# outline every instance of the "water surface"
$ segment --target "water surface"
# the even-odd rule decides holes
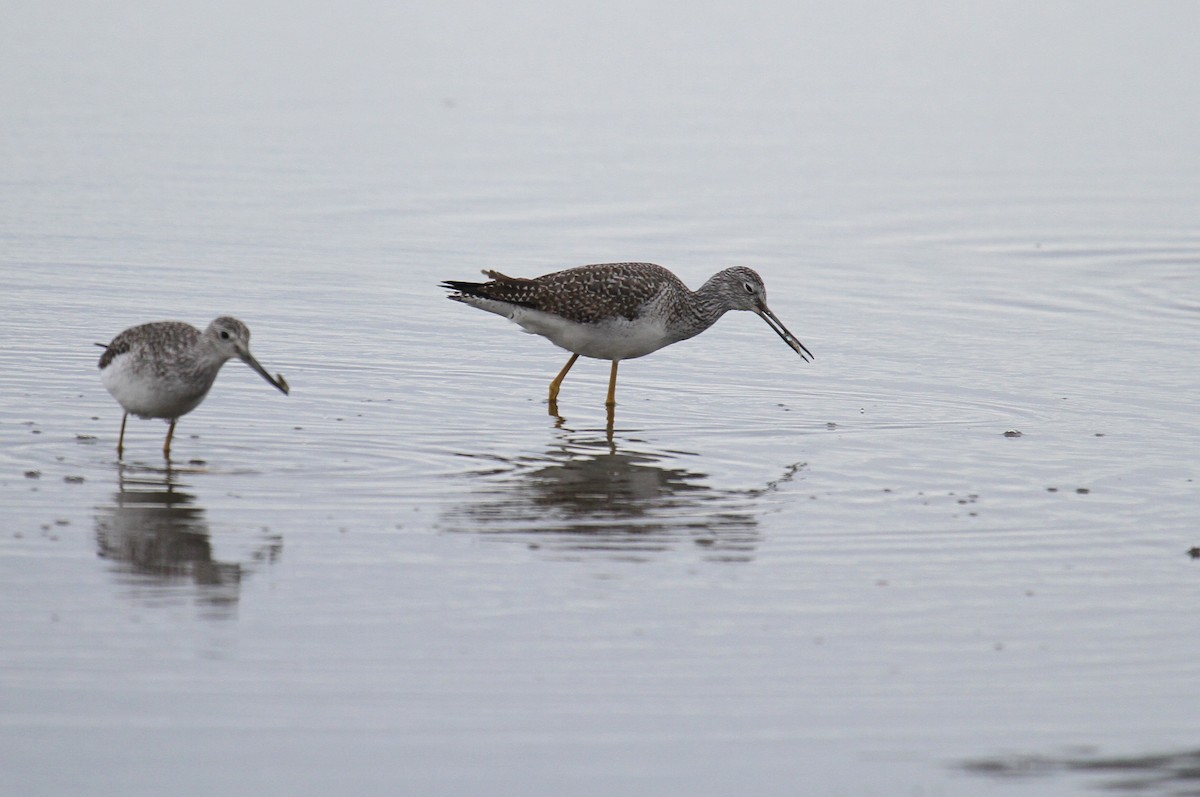
[[[0,36],[5,125],[0,126],[0,496],[0,792],[19,794],[301,793],[1084,794],[1110,790],[1169,795],[1195,790],[1197,618],[1197,346],[1200,306],[1197,14],[1187,6],[920,6],[600,7],[242,7],[100,9],[72,3],[15,10]],[[695,287],[721,266],[742,262],[764,275],[772,308],[817,357],[806,365],[751,314],[733,312],[702,336],[622,366],[614,424],[605,419],[606,363],[578,362],[550,415],[544,392],[567,355],[499,318],[448,302],[436,284],[493,267],[523,276],[609,259],[659,261]],[[165,423],[130,419],[124,463],[114,456],[121,411],[99,384],[96,346],[134,323],[175,317],[201,326],[225,313],[250,324],[256,357],[293,386],[285,398],[235,361],[200,408],[180,421],[170,464],[160,458]]]

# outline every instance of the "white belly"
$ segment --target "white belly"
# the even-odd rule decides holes
[[[212,384],[212,379],[200,382],[183,378],[179,375],[171,373],[156,373],[151,369],[137,368],[132,352],[116,356],[101,373],[102,384],[126,411],[143,418],[175,419],[193,410],[201,403]]]
[[[559,347],[586,357],[608,360],[621,360],[641,357],[674,342],[662,322],[644,317],[632,322],[622,318],[591,324],[579,324],[548,313],[516,307],[510,318],[528,332],[544,336]]]

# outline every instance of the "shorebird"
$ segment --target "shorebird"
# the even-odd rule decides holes
[[[751,268],[736,266],[718,272],[694,292],[669,270],[651,263],[609,263],[572,268],[531,279],[511,277],[494,270],[483,270],[488,282],[443,281],[442,287],[454,292],[448,298],[509,318],[530,333],[540,335],[573,354],[549,386],[549,401],[553,410],[563,380],[580,355],[612,362],[606,406],[615,407],[615,388],[619,361],[646,355],[670,344],[696,336],[714,324],[728,310],[744,310],[756,313],[796,352],[807,361],[813,357],[768,308],[764,282]]]
[[[170,448],[177,420],[197,407],[204,400],[224,362],[236,357],[250,366],[268,382],[286,395],[290,388],[281,374],[272,377],[251,354],[249,348],[250,331],[244,323],[232,317],[219,317],[202,332],[187,323],[175,321],[152,322],[129,328],[119,334],[108,344],[96,343],[105,349],[98,362],[103,384],[124,410],[117,450],[119,458],[123,455],[123,439],[128,416],[131,412],[141,418],[162,418],[170,423],[163,449],[164,457],[170,459]]]

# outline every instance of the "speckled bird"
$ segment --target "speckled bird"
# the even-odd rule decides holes
[[[282,375],[270,376],[249,351],[250,331],[244,323],[232,317],[219,317],[202,332],[189,324],[177,321],[152,322],[129,328],[119,334],[108,344],[96,343],[105,349],[98,362],[103,384],[124,410],[117,450],[119,458],[123,455],[123,439],[128,416],[131,412],[141,418],[161,418],[170,422],[163,448],[164,457],[169,459],[172,439],[178,419],[196,408],[204,399],[224,363],[235,357],[246,363],[269,383],[286,395],[290,389]]]
[[[512,319],[528,333],[540,335],[573,354],[549,387],[549,402],[554,406],[563,380],[579,356],[612,361],[606,405],[614,407],[618,362],[641,357],[673,343],[696,336],[714,324],[729,309],[755,312],[806,362],[813,357],[768,308],[764,282],[751,268],[736,266],[718,272],[694,292],[669,270],[651,263],[611,263],[576,267],[530,279],[511,277],[494,270],[483,270],[490,282],[444,281],[441,286],[454,292],[448,298]]]

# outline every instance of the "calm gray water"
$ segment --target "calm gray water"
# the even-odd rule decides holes
[[[1200,330],[1200,9],[1191,4],[904,5],[706,4],[246,4],[219,1],[183,7],[54,3],[8,8],[0,32],[0,633],[0,794],[1032,795],[1196,793],[1200,752],[1200,560],[1197,335]],[[661,262],[694,287],[723,265],[749,264],[765,276],[772,308],[817,357],[806,365],[751,314],[732,313],[704,335],[622,366],[614,427],[605,429],[606,362],[580,361],[549,416],[544,392],[567,355],[501,319],[445,300],[436,283],[492,267],[523,276],[609,259]],[[130,419],[123,464],[114,456],[121,411],[99,383],[94,344],[140,322],[175,317],[201,326],[222,313],[247,321],[258,359],[293,385],[287,398],[231,362],[203,406],[180,421],[169,469],[160,457],[164,423]]]

